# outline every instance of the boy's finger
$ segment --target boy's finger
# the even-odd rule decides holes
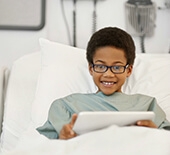
[[[157,127],[152,121],[148,120],[140,120],[142,121],[138,121],[137,124],[137,125],[142,126],[150,127],[157,128]]]
[[[77,118],[77,114],[73,114],[72,117],[71,122],[72,127],[73,126]]]

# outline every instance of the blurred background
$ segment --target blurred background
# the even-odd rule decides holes
[[[0,66],[6,66],[11,67],[13,62],[17,59],[22,56],[39,50],[39,38],[43,37],[53,41],[85,49],[88,41],[92,34],[98,29],[109,26],[118,27],[123,29],[130,33],[131,33],[136,45],[136,52],[139,53],[143,52],[148,53],[170,53],[170,0],[154,0],[149,4],[145,4],[146,1],[141,0],[137,1],[133,0],[129,1],[125,0],[28,0],[17,0],[17,2],[12,0],[0,0]],[[150,28],[147,33],[152,32],[149,35],[145,34],[140,35],[138,34],[132,34],[132,31],[137,31],[136,27],[129,28],[127,23],[133,21],[135,24],[136,20],[138,24],[143,22],[150,21],[144,25]],[[152,7],[154,6],[151,11],[142,10],[141,14],[134,12],[141,9],[137,5],[141,2],[144,6],[148,5]],[[128,10],[127,6],[126,4],[135,6],[135,10]],[[130,15],[136,15],[131,20]],[[144,28],[139,26],[141,32]],[[144,47],[140,47],[142,43]],[[141,49],[144,48],[144,51]]]

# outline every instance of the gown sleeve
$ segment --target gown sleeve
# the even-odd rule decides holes
[[[61,100],[56,100],[58,101],[54,101],[51,106],[49,112],[48,119],[43,126],[42,126],[38,128],[37,127],[37,131],[41,134],[42,134],[48,138],[51,139],[58,139],[61,128],[62,130],[63,125],[67,124],[71,121],[71,117],[73,113],[74,112],[69,111],[69,109],[64,103],[63,104]]]

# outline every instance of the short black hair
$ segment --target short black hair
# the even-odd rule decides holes
[[[106,27],[99,30],[93,34],[88,43],[87,47],[86,51],[87,49],[86,57],[89,64],[92,64],[93,62],[93,58],[95,53],[98,48],[108,46],[112,46],[116,48],[121,49],[124,51],[126,59],[127,59],[127,64],[132,65],[134,64],[135,54],[135,46],[134,42],[132,38],[128,33],[121,29],[116,27]]]

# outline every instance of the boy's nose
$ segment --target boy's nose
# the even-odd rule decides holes
[[[103,76],[108,77],[114,77],[115,75],[111,70],[111,68],[107,68],[109,69],[104,73],[103,72]]]

